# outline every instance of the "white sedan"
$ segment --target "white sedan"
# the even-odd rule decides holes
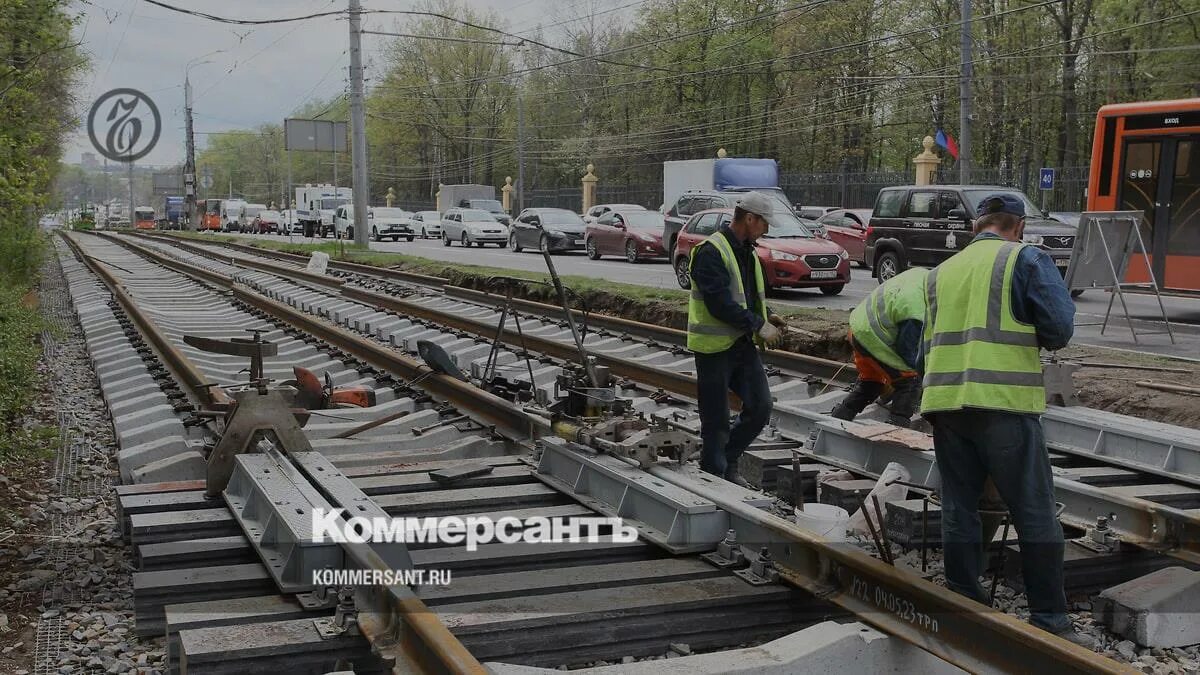
[[[412,213],[399,208],[391,207],[375,207],[369,212],[370,220],[370,232],[372,240],[381,241],[389,237],[394,241],[398,241],[402,237],[411,242],[415,237],[412,217]]]
[[[486,243],[492,243],[501,248],[507,244],[509,236],[509,228],[496,220],[490,213],[481,209],[459,208],[451,208],[442,217],[442,240],[444,246],[450,246],[452,241],[458,241],[463,247],[468,247],[472,244],[481,247]]]
[[[421,239],[440,238],[442,233],[441,222],[441,216],[438,211],[430,210],[418,211],[413,214],[412,218],[414,230]]]

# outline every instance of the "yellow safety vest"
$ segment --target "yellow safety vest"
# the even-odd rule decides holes
[[[693,281],[688,308],[688,327],[687,346],[690,351],[708,354],[720,352],[729,349],[745,332],[717,319],[710,314],[704,302],[703,296]],[[689,275],[696,251],[706,244],[716,247],[729,273],[729,289],[734,300],[743,308],[747,308],[745,292],[739,267],[731,245],[722,232],[718,231],[693,248],[689,260]],[[763,270],[756,252],[752,252],[759,307],[763,320],[767,321],[767,311]],[[755,334],[754,341],[759,343],[759,338]]]
[[[1011,296],[1013,273],[1022,244],[996,239],[982,239],[976,241],[929,273],[926,285],[928,316],[925,326],[926,354],[921,412],[955,411],[966,407],[1036,414],[1044,413],[1045,401],[1040,354],[1035,328],[1016,319],[1012,313]]]
[[[911,268],[878,286],[850,313],[849,324],[855,340],[879,361],[899,371],[907,371],[913,368],[896,353],[897,327],[901,322],[911,320],[924,322],[926,313],[925,287],[928,271],[923,268]]]

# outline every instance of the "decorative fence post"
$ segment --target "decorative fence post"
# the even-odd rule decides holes
[[[389,187],[385,198],[386,202],[386,207],[392,208],[396,197],[393,187]]]
[[[586,168],[586,174],[581,178],[582,186],[582,211],[586,213],[590,208],[596,204],[596,185],[598,181],[598,177],[594,175],[594,165],[589,163]]]
[[[513,180],[511,176],[506,176],[505,181],[505,185],[501,188],[502,198],[502,207],[504,211],[511,214],[512,212],[512,194],[515,189],[513,185]]]
[[[935,183],[936,172],[941,160],[932,150],[934,144],[934,140],[932,136],[925,136],[922,142],[924,151],[912,160],[916,168],[915,184],[919,186],[931,185]]]

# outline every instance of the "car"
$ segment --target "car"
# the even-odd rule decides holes
[[[999,186],[973,185],[909,185],[883,188],[879,193],[869,222],[864,250],[865,263],[881,283],[910,267],[934,267],[968,245],[973,239],[973,215],[982,199],[997,192],[1009,194],[1024,202],[1027,214],[1024,241],[1042,248],[1050,255],[1060,272],[1065,275],[1076,236],[1076,228],[1048,217],[1017,189]]]
[[[1082,214],[1079,212],[1049,212],[1048,215],[1049,218],[1077,228],[1079,224]]]
[[[629,210],[618,208],[606,212],[594,222],[587,224],[585,232],[585,249],[589,258],[595,261],[605,255],[622,255],[629,262],[634,263],[651,258],[664,258],[668,255],[662,241],[664,219],[661,213],[638,208]]]
[[[818,287],[823,294],[832,296],[840,293],[851,278],[849,256],[843,248],[831,240],[816,237],[791,210],[782,206],[773,215],[768,233],[756,241],[755,249],[762,265],[767,289]],[[690,266],[690,254],[693,247],[733,220],[733,208],[707,210],[694,214],[679,235],[672,259],[677,281],[682,288],[691,289]]]
[[[402,236],[410,243],[415,237],[414,224],[412,220],[413,213],[394,207],[374,207],[369,211],[370,223],[370,232],[372,240],[381,241],[389,237],[394,241],[398,241]]]
[[[252,224],[252,231],[262,234],[280,232],[281,214],[278,210],[265,209],[259,212],[255,217]]]
[[[867,229],[872,213],[870,209],[834,209],[816,220],[825,227],[830,239],[842,246],[850,256],[851,260],[861,266],[866,268],[865,255],[865,244]]]
[[[296,211],[293,209],[285,209],[280,211],[280,223],[279,234],[286,235],[303,234],[303,224],[297,220]]]
[[[799,206],[795,208],[796,215],[802,218],[813,220],[820,220],[821,217],[835,210],[840,210],[840,207],[830,206],[820,206],[806,205],[804,206]]]
[[[441,224],[441,216],[438,211],[431,210],[414,212],[412,219],[414,231],[421,239],[440,238],[442,233]]]
[[[481,209],[451,208],[444,213],[441,221],[443,246],[450,246],[453,241],[458,241],[463,247],[468,247],[472,244],[481,247],[486,243],[492,243],[502,248],[509,239],[509,228],[499,222],[488,212]]]
[[[256,203],[247,203],[242,208],[237,220],[237,232],[254,233],[258,231],[255,225],[258,215],[263,211],[268,210],[267,205]]]
[[[639,205],[629,204],[599,204],[591,207],[582,216],[585,223],[589,224],[593,223],[602,216],[614,210],[626,211],[639,210],[647,210]]]
[[[508,240],[510,250],[520,253],[526,246],[539,250],[543,248],[552,252],[583,249],[586,226],[581,216],[568,209],[538,207],[524,209],[515,220]]]
[[[693,214],[706,210],[724,208],[732,209],[749,189],[735,189],[721,191],[701,190],[691,190],[684,193],[664,213],[665,218],[663,239],[674,260],[673,252],[678,234]],[[754,188],[754,190],[776,198],[786,210],[791,211],[792,206],[780,188]],[[813,227],[820,227],[811,221]]]

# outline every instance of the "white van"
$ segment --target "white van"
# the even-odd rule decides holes
[[[246,201],[242,199],[228,199],[220,201],[220,211],[221,229],[228,232],[241,231],[241,225],[240,220],[243,210],[247,205]]]

